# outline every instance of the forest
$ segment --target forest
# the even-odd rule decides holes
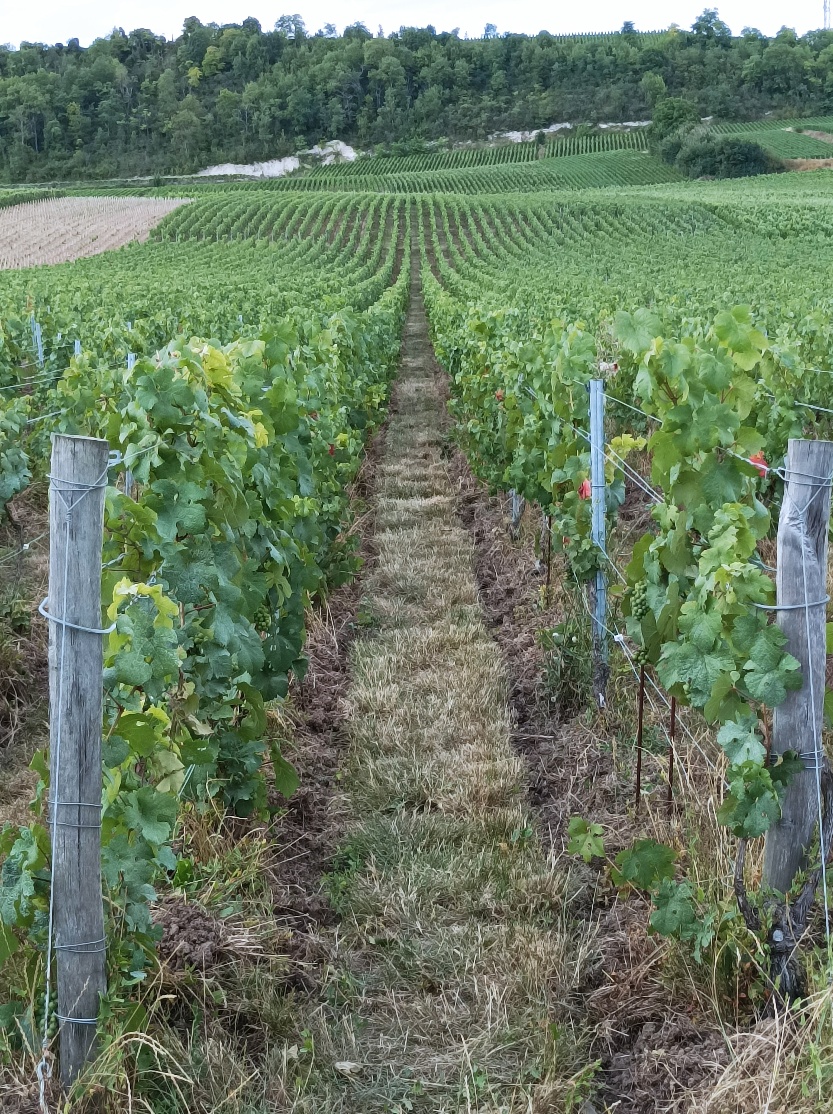
[[[770,39],[752,27],[735,36],[715,11],[707,8],[688,31],[672,26],[663,32],[641,33],[628,22],[616,34],[581,36],[500,34],[488,24],[481,39],[467,39],[431,28],[403,28],[387,37],[375,36],[361,24],[308,32],[299,16],[281,16],[270,31],[253,18],[222,26],[188,18],[178,38],[170,41],[145,29],[118,30],[84,48],[76,39],[52,45],[23,42],[18,49],[0,45],[0,177],[11,182],[192,171],[213,162],[271,159],[334,137],[364,147],[386,145],[408,150],[437,139],[480,140],[499,130],[540,128],[559,121],[586,123],[646,119],[659,98],[687,97],[703,116],[743,120],[771,113],[794,117],[833,110],[833,30],[798,35],[786,27]]]

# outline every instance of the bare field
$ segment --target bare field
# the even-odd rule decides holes
[[[34,202],[0,209],[0,269],[14,269],[65,262],[93,255],[122,246],[130,242],[146,240],[154,227],[170,212],[188,201],[183,198],[174,199],[129,197],[67,197]]]
[[[822,169],[829,169],[833,168],[833,158],[824,158],[822,159],[799,159],[785,160],[785,164],[789,170],[798,171],[810,171]]]

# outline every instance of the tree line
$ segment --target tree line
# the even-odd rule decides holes
[[[833,31],[815,31],[801,37],[787,27],[771,38],[750,27],[735,36],[713,10],[706,10],[687,31],[674,26],[660,33],[640,33],[628,22],[615,34],[578,36],[500,34],[489,24],[482,38],[467,39],[431,28],[403,28],[387,37],[375,36],[362,24],[349,25],[340,35],[332,25],[310,34],[298,16],[282,16],[271,31],[250,17],[239,24],[206,24],[189,17],[177,39],[168,40],[145,29],[115,31],[84,49],[77,39],[52,45],[23,42],[18,49],[0,46],[0,173],[6,180],[27,181],[191,171],[212,162],[243,162],[278,157],[334,137],[364,147],[385,145],[401,151],[441,139],[483,139],[496,131],[540,128],[557,121],[595,122],[649,119],[655,104],[668,97],[686,98],[700,115],[749,120],[768,112],[796,116],[833,112]]]

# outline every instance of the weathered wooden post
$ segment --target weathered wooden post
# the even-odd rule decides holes
[[[105,440],[54,435],[50,482],[50,561],[48,599],[42,609],[49,619],[51,884],[50,937],[56,961],[61,1077],[66,1086],[72,1083],[94,1049],[100,996],[106,989],[104,925],[100,864],[101,852],[101,737],[103,712],[101,602],[101,560],[104,498],[110,448]]]
[[[785,791],[781,819],[767,832],[763,873],[764,885],[783,894],[788,892],[797,873],[807,865],[807,853],[819,823],[821,774],[823,705],[825,690],[828,527],[831,507],[831,478],[833,474],[833,442],[791,439],[788,448],[784,493],[778,529],[777,584],[777,623],[787,636],[787,650],[799,661],[804,683],[800,689],[789,693],[785,701],[773,711],[772,756],[777,756],[788,750],[799,752],[805,764]]]
[[[510,489],[511,505],[510,534],[512,538],[516,540],[519,536],[521,519],[523,515],[525,507],[525,498],[514,489]]]

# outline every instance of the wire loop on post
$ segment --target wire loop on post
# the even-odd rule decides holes
[[[38,606],[37,611],[47,620],[66,629],[70,629],[85,633],[102,636],[108,635],[116,629],[117,623],[115,622],[106,628],[93,628],[73,623],[67,620],[53,616],[45,609],[48,602],[48,596]]]
[[[57,951],[62,950],[70,951],[74,954],[97,954],[102,952],[106,952],[106,938],[102,937],[96,940],[62,944],[53,944],[53,949]]]
[[[75,801],[77,802],[58,801],[48,800],[51,812],[61,808],[90,808],[99,811],[99,820],[91,823],[60,820],[52,817],[47,819],[47,825],[55,827],[67,827],[81,830],[88,829],[96,830],[101,828],[101,813],[104,807],[101,803],[85,802]]]
[[[823,599],[816,601],[791,604],[766,605],[757,603],[753,601],[752,606],[760,610],[772,612],[777,612],[797,610],[805,610],[826,605],[830,600],[830,595],[826,595]]]
[[[829,489],[833,483],[833,477],[827,476],[820,476],[807,473],[802,473],[796,470],[789,470],[785,466],[777,469],[768,469],[773,473],[779,477],[784,482],[792,485],[808,487],[819,489]],[[801,480],[795,479],[796,476],[802,476]]]
[[[95,484],[87,484],[78,482],[67,478],[57,477],[48,472],[47,477],[50,480],[52,488],[59,494],[63,494],[62,489],[56,485],[60,484],[65,485],[66,491],[71,494],[77,491],[85,492],[104,489],[109,485],[105,472]]]
[[[820,771],[823,767],[824,759],[824,755],[816,751],[809,751],[805,752],[798,752],[798,756],[802,761],[804,765],[804,769],[810,771]]]

